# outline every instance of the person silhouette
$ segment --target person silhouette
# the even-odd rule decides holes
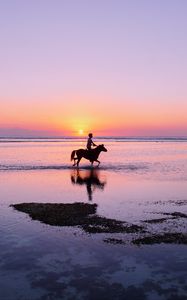
[[[89,150],[93,149],[90,147],[94,146],[98,146],[92,141],[93,135],[94,134],[90,133],[88,135],[87,146],[87,150],[91,151]]]

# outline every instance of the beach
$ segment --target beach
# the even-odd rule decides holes
[[[46,299],[124,299],[173,300],[186,299],[187,293],[187,138],[111,138],[94,139],[97,145],[104,144],[108,151],[101,153],[99,159],[101,163],[99,167],[90,168],[90,163],[82,158],[79,169],[73,167],[70,158],[72,151],[81,148],[85,148],[85,139],[64,138],[60,139],[0,139],[0,185],[1,195],[0,228],[1,232],[0,247],[0,288],[2,300],[23,299],[33,300]]]

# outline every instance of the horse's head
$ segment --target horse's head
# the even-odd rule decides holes
[[[104,146],[104,144],[100,145],[97,147],[100,151],[107,152],[107,150]]]

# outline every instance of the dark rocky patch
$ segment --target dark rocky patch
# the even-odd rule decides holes
[[[143,227],[141,226],[131,224],[113,219],[110,219],[96,215],[89,218],[89,222],[82,226],[82,227],[86,232],[91,233],[133,233],[143,231]]]
[[[19,204],[10,205],[16,209],[16,210],[27,213],[33,220],[37,220],[46,224],[57,226],[71,226],[80,225],[84,224],[84,219],[88,217],[88,216],[96,213],[97,206],[96,204],[78,203],[69,204],[64,204],[58,203],[60,204],[44,203],[23,203]]]
[[[10,205],[16,209],[16,210],[27,213],[33,220],[37,220],[46,224],[57,226],[79,226],[88,233],[131,233],[143,231],[143,227],[137,225],[129,224],[125,222],[113,219],[110,219],[96,215],[97,204],[82,203],[64,204],[54,204],[48,203],[44,204],[40,203],[21,203],[21,204]]]
[[[169,203],[180,206],[187,205],[187,200],[171,200],[167,202]]]
[[[150,212],[153,214],[157,214],[169,216],[173,217],[173,219],[178,218],[187,218],[187,214],[186,214],[179,212]]]
[[[170,217],[166,218],[162,218],[142,221],[142,223],[147,224],[146,226],[140,226],[114,219],[105,218],[96,214],[97,208],[97,204],[81,203],[66,204],[62,203],[58,204],[44,203],[23,203],[19,204],[10,205],[15,209],[28,214],[33,220],[37,220],[43,223],[48,224],[54,226],[77,226],[81,228],[86,232],[91,234],[98,233],[128,233],[141,233],[141,234],[149,232],[145,230],[148,225],[148,224],[154,224],[161,223],[170,219],[186,218],[187,215],[179,212],[170,213],[166,213],[162,212],[162,214]],[[175,233],[169,232],[162,234],[151,234],[151,231],[149,236],[145,236],[141,238],[132,240],[132,243],[137,245],[146,244],[150,245],[153,244],[167,243],[180,244],[187,244],[187,235],[182,233]],[[103,242],[114,244],[124,244],[126,243],[123,239],[109,238],[105,238]]]
[[[116,244],[126,244],[125,241],[124,241],[121,239],[109,238],[107,238],[103,240],[105,243]]]
[[[153,201],[155,202],[147,201],[146,204],[151,205],[149,204],[158,205],[165,205],[170,204],[178,206],[182,206],[187,205],[187,200],[172,200],[164,201],[161,200],[157,201]]]
[[[161,213],[164,215],[170,215],[174,217],[176,217],[187,218],[187,215],[183,213],[179,212],[175,212],[171,213]]]
[[[146,244],[148,245],[164,243],[175,244],[187,244],[187,235],[182,233],[166,233],[162,235],[156,234],[151,236],[147,236],[143,238],[133,240],[132,243],[138,245]]]
[[[141,222],[152,224],[155,224],[164,222],[171,219],[176,219],[174,218],[160,218],[159,219],[155,219],[145,220]]]

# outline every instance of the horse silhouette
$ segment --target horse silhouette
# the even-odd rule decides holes
[[[72,151],[71,156],[71,161],[74,160],[74,162],[73,166],[77,165],[78,168],[79,164],[79,163],[82,158],[83,157],[91,162],[92,166],[94,161],[98,162],[98,167],[100,163],[100,161],[98,159],[100,152],[107,152],[107,150],[104,146],[103,144],[101,145],[99,145],[95,148],[90,150],[84,149],[80,149]],[[77,157],[74,156],[77,155]],[[76,161],[77,159],[77,163]]]
[[[86,188],[88,196],[88,200],[91,201],[92,201],[93,196],[92,195],[96,188],[97,189],[103,190],[105,186],[106,182],[105,180],[101,180],[97,169],[86,170],[82,170],[76,169],[77,170],[72,170],[71,176],[71,180],[72,184],[83,186],[86,186]]]

